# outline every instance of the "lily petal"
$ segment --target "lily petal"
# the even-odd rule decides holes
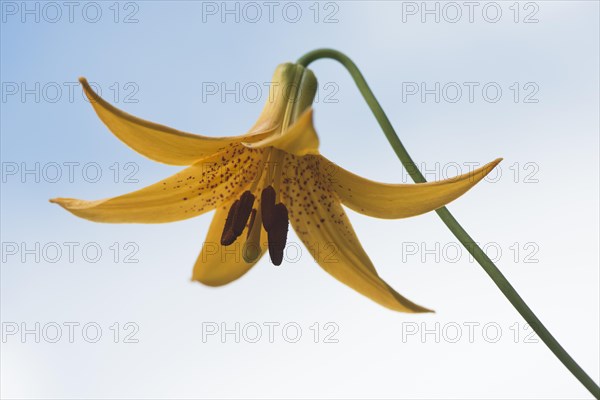
[[[262,132],[255,132],[250,135],[246,135],[231,137],[209,137],[191,134],[138,118],[114,107],[95,93],[84,77],[79,79],[86,95],[90,101],[98,116],[113,134],[134,150],[150,159],[170,165],[189,165],[211,154],[221,151],[233,143],[238,143],[242,140],[250,141],[250,137],[257,136],[257,140],[272,133],[274,129]]]
[[[468,173],[452,178],[440,181],[416,184],[388,184],[375,182],[361,177],[346,170],[323,158],[324,162],[320,163],[321,173],[326,175],[343,204],[357,212],[373,217],[388,219],[406,218],[422,214],[440,208],[461,196],[484,178],[502,159],[500,158]]]
[[[318,154],[319,140],[318,136],[314,128],[313,119],[313,109],[309,108],[301,114],[297,121],[280,135],[271,135],[262,140],[251,143],[242,142],[243,145],[250,148],[256,148],[273,147],[298,156],[303,156],[309,154]]]
[[[255,178],[260,167],[261,151],[247,149],[240,145],[235,145],[226,150],[206,158],[170,177],[140,190],[113,198],[91,201],[66,198],[50,199],[52,203],[57,203],[70,212],[79,217],[98,222],[121,223],[160,223],[176,221],[191,218],[214,209],[240,194]]]
[[[247,262],[243,256],[244,246],[244,242],[247,236],[248,228],[230,245],[226,246],[221,245],[220,238],[224,228],[226,218],[233,201],[222,205],[217,210],[214,216],[201,251],[194,266],[192,280],[197,281],[209,286],[221,286],[231,282],[239,278],[255,265],[265,252],[264,248],[260,250],[260,254],[256,257],[251,262]],[[263,235],[267,234],[263,230]]]
[[[322,175],[319,166],[321,156],[296,157],[291,155],[286,155],[282,177],[282,198],[288,209],[290,221],[295,231],[320,266],[335,278],[355,290],[387,308],[404,312],[427,312],[431,311],[412,302],[399,294],[378,275],[371,261],[362,247],[327,177]]]

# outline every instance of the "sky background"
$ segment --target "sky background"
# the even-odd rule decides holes
[[[387,310],[340,284],[317,266],[294,233],[290,233],[286,262],[275,268],[266,257],[241,280],[216,290],[189,281],[212,214],[176,223],[156,225],[99,225],[77,218],[47,201],[51,197],[103,198],[136,190],[180,170],[147,160],[118,141],[98,119],[76,83],[80,75],[95,83],[105,99],[129,113],[190,132],[219,136],[245,133],[260,113],[274,68],[318,47],[331,47],[347,53],[358,64],[407,148],[429,180],[444,179],[503,156],[499,170],[451,205],[449,209],[489,254],[557,339],[598,383],[600,373],[599,356],[599,5],[596,1],[476,2],[472,9],[462,3],[368,1],[247,3],[242,2],[155,1],[54,3],[1,1],[1,242],[1,394],[3,398],[342,398],[592,398],[537,338],[478,265],[467,254],[434,213],[404,220],[377,220],[348,211],[360,240],[382,276],[404,296],[437,312],[425,315],[402,314]],[[319,81],[319,97],[314,107],[322,154],[355,173],[382,182],[411,182],[347,73],[333,60],[320,60],[311,65]]]

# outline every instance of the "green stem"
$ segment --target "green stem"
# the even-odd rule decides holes
[[[486,254],[462,227],[445,206],[435,211],[449,229],[486,272],[510,302],[548,347],[563,364],[590,392],[596,399],[600,399],[600,388],[585,372],[566,351],[541,322],[501,272]],[[341,63],[349,72],[374,115],[395,152],[415,183],[424,183],[426,180],[415,164],[400,140],[393,127],[360,71],[353,61],[341,52],[331,49],[319,49],[310,52],[301,57],[297,63],[306,67],[313,61],[323,58],[331,58]]]

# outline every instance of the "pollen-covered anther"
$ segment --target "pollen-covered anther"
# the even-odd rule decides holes
[[[241,235],[245,228],[253,208],[255,196],[248,191],[245,191],[240,198],[234,202],[229,211],[225,224],[221,238],[221,245],[227,246],[233,244],[237,238]]]
[[[249,191],[245,191],[242,195],[240,199],[240,203],[233,221],[233,231],[236,237],[236,238],[240,236],[246,227],[251,213],[252,212],[255,199],[255,196]]]
[[[288,212],[287,208],[282,202],[273,206],[273,219],[272,224],[267,232],[269,253],[272,263],[277,266],[281,265],[283,259],[283,255],[286,244],[289,225]]]
[[[276,197],[276,192],[272,186],[268,186],[262,191],[261,198],[261,206],[262,220],[264,228],[268,232],[273,224],[274,218],[274,213]]]
[[[231,244],[236,240],[236,236],[233,229],[233,224],[238,207],[239,209],[240,201],[236,200],[231,207],[228,213],[226,220],[221,238],[221,245],[227,246]]]

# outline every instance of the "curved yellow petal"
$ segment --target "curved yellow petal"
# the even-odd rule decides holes
[[[265,252],[264,246],[259,252],[259,255],[250,262],[246,261],[243,255],[244,250],[244,243],[247,236],[248,229],[247,227],[239,238],[232,244],[228,246],[221,245],[220,240],[224,227],[226,218],[233,201],[220,206],[215,213],[201,251],[198,257],[193,270],[192,280],[197,281],[209,286],[221,286],[231,282],[239,278],[255,265]],[[263,232],[263,238],[267,234]]]
[[[85,78],[80,78],[80,82],[86,94],[98,116],[113,134],[134,150],[150,159],[170,165],[189,165],[211,154],[221,151],[231,144],[238,143],[243,139],[248,140],[250,135],[231,137],[209,137],[191,134],[138,118],[114,107],[94,92]],[[272,133],[273,129],[269,131],[252,133],[259,139]]]
[[[206,158],[170,177],[164,180],[137,191],[113,198],[91,201],[66,198],[50,199],[52,203],[57,203],[70,212],[79,217],[98,222],[119,223],[160,223],[176,221],[190,218],[212,210],[236,196],[254,180],[260,167],[261,150],[250,150],[238,144],[226,150]]]
[[[377,273],[372,263],[362,247],[344,211],[327,178],[322,176],[319,169],[320,156],[297,157],[286,154],[282,176],[282,198],[288,209],[290,221],[295,231],[320,266],[339,281],[383,306],[397,311],[408,312],[427,312],[431,311],[410,301],[391,288]]]
[[[319,140],[318,136],[314,128],[313,121],[313,109],[309,108],[303,113],[293,125],[279,135],[271,135],[262,140],[251,143],[243,142],[241,143],[247,147],[254,148],[274,147],[288,153],[300,156],[311,154],[318,154]]]
[[[484,178],[502,159],[500,158],[468,173],[452,178],[440,181],[416,184],[388,184],[375,182],[361,177],[350,172],[321,157],[320,168],[321,172],[328,180],[344,205],[360,213],[373,217],[391,219],[411,217],[435,210],[447,204],[461,196]]]

